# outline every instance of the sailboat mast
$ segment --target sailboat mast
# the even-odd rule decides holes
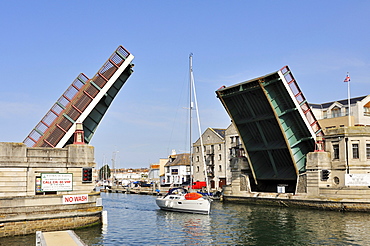
[[[193,87],[192,78],[192,54],[193,56],[192,52],[189,56],[189,99],[189,122],[190,120],[189,127],[190,135],[189,133],[190,152],[190,189],[192,189],[193,183],[193,160],[192,156],[193,154],[192,135],[192,110],[193,106],[192,97],[192,85]]]
[[[190,95],[192,94],[194,95],[194,100],[196,113],[198,129],[199,136],[201,148],[201,152],[203,165],[205,179],[206,185],[207,194],[209,194],[209,188],[207,171],[203,143],[201,128],[200,119],[197,101],[195,86],[193,74],[192,63],[192,55],[191,53],[190,60],[190,86],[191,92],[190,90]],[[191,101],[191,109],[190,111],[192,111],[193,106]],[[191,112],[190,113],[190,120],[191,118]],[[191,95],[190,98],[192,101],[192,99]],[[192,154],[191,152],[191,156],[192,158]],[[192,162],[191,160],[191,164],[192,166]]]

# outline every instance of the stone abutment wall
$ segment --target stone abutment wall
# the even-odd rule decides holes
[[[94,191],[95,186],[94,179],[90,182],[82,182],[82,168],[95,168],[94,156],[94,147],[87,145],[69,145],[64,148],[29,148],[21,143],[0,143],[0,237],[30,234],[40,231],[49,231],[71,229],[87,226],[101,222],[102,203],[99,192]],[[67,173],[67,183],[59,178]],[[51,183],[60,184],[54,187]]]

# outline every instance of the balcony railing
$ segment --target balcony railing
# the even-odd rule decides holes
[[[348,116],[348,113],[340,113],[336,114],[332,115],[333,114],[322,116],[324,117],[316,117],[321,120],[322,119],[326,119],[335,118]]]

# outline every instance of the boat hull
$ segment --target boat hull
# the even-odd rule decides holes
[[[210,208],[211,204],[210,200],[202,198],[201,198],[197,200],[175,199],[170,197],[159,197],[156,199],[156,203],[159,208],[163,210],[181,212],[189,213],[202,214],[209,214],[210,212]]]

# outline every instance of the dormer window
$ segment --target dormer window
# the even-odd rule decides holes
[[[341,109],[338,107],[336,106],[332,109],[331,110],[332,118],[339,117],[341,116]]]
[[[364,105],[364,116],[370,116],[370,102],[368,102],[368,103]]]

